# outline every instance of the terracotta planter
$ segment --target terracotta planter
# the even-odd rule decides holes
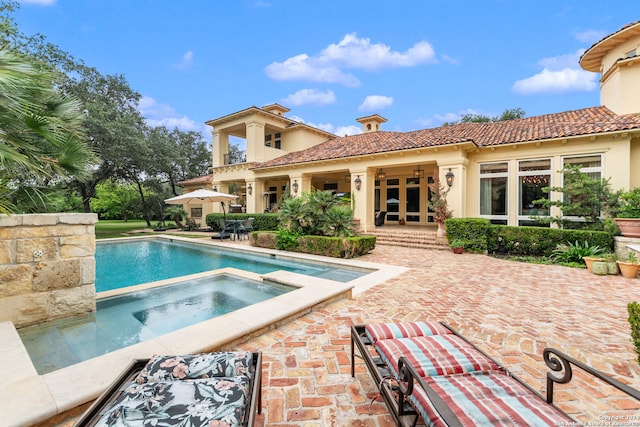
[[[623,277],[630,278],[636,278],[640,269],[640,264],[636,264],[622,261],[617,261],[618,266]]]
[[[621,232],[624,237],[633,237],[640,238],[640,218],[615,218],[616,225],[617,225]]]
[[[452,248],[453,253],[458,254],[462,254],[464,252],[464,248],[462,247],[456,247]]]

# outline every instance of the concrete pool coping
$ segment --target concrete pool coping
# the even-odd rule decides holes
[[[251,247],[233,248],[218,242],[202,242],[192,239],[173,236],[153,236],[161,238],[213,246],[232,251],[268,254],[277,258],[336,264],[348,268],[371,270],[369,274],[345,283],[283,271],[259,274],[228,268],[145,284],[139,287],[161,286],[167,284],[210,275],[229,274],[264,281],[294,286],[296,290],[218,317],[43,375],[38,375],[12,322],[0,322],[0,357],[3,362],[0,366],[0,376],[3,380],[0,389],[0,409],[7,426],[24,426],[39,423],[98,397],[124,368],[134,359],[151,357],[155,354],[184,354],[211,351],[255,336],[336,299],[349,298],[406,271],[403,267],[264,249]],[[118,290],[100,293],[99,298],[123,292]]]

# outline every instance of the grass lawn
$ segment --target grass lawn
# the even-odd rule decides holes
[[[95,226],[96,239],[128,237],[139,235],[150,234],[148,233],[131,233],[131,231],[138,230],[147,229],[147,223],[143,220],[131,220],[127,221],[117,220],[99,220]],[[185,233],[175,234],[189,238],[208,238],[209,236],[185,234]],[[172,230],[168,230],[161,234],[172,234]]]
[[[134,230],[138,230],[147,228],[146,222],[143,220],[131,220],[127,221],[115,220],[99,220],[95,226],[96,239],[114,238],[132,236],[124,233]]]

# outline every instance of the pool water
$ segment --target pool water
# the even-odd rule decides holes
[[[140,240],[125,242],[99,242],[96,246],[96,291],[100,292],[124,287],[227,267],[234,267],[242,270],[263,274],[278,270],[283,270],[343,282],[347,282],[363,276],[371,271],[343,268],[338,268],[334,265],[288,260],[273,256],[227,250],[199,245],[161,239],[155,240]]]
[[[225,274],[221,274],[125,294],[97,300],[97,309],[95,313],[23,328],[18,331],[36,369],[40,375],[131,345],[171,332],[291,291],[293,287],[266,285],[260,282]]]

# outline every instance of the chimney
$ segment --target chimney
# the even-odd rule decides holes
[[[379,131],[381,123],[387,122],[387,119],[377,114],[367,116],[356,119],[356,121],[362,124],[363,132],[364,133]]]

